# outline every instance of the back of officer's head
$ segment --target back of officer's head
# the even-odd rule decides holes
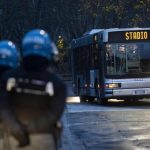
[[[39,67],[43,68],[43,67],[48,65],[52,60],[54,55],[55,55],[54,52],[51,40],[47,32],[43,31],[45,30],[36,29],[36,30],[29,31],[24,37],[22,42],[22,46],[23,52],[22,50],[23,61],[23,65],[28,68],[34,69],[41,68]]]
[[[4,41],[0,41],[0,73],[2,73],[9,69],[14,68],[16,68],[19,64],[19,52],[16,47],[14,43],[10,41],[6,40],[2,40]]]

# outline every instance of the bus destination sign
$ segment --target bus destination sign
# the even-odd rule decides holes
[[[108,41],[111,42],[131,42],[135,41],[133,42],[144,41],[150,41],[150,30],[141,30],[135,31],[136,30],[132,31],[123,31],[109,32],[108,37]]]

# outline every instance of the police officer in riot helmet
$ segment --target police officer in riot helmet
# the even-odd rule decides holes
[[[23,62],[22,67],[13,70],[8,72],[3,76],[2,81],[3,85],[0,90],[4,90],[4,94],[0,94],[0,98],[3,101],[7,101],[4,108],[1,112],[2,116],[2,121],[4,122],[5,126],[10,132],[12,136],[16,137],[20,147],[29,146],[33,147],[37,150],[46,150],[48,147],[48,150],[57,149],[57,142],[59,134],[60,129],[58,123],[61,117],[65,107],[66,93],[66,87],[62,80],[57,77],[49,68],[51,63],[55,57],[58,53],[54,43],[52,43],[48,34],[43,30],[38,29],[28,32],[24,37],[22,43],[22,49]],[[17,125],[17,129],[15,128]]]
[[[11,41],[5,40],[1,41],[0,42],[0,75],[1,77],[3,73],[10,69],[15,68],[19,65],[19,55],[18,50],[17,50],[15,45]]]
[[[14,43],[8,40],[2,40],[4,41],[0,41],[0,77],[2,78],[3,75],[8,71],[16,68],[19,67],[20,63],[20,56],[19,52],[16,47]],[[16,131],[21,129],[23,134],[23,129],[19,128],[19,126],[17,126],[17,122],[14,126],[13,121],[14,120],[10,121],[8,120],[7,115],[9,116],[9,111],[7,111],[8,105],[9,105],[7,99],[5,102],[5,98],[6,88],[5,90],[3,83],[3,79],[0,84],[0,90],[1,88],[0,97],[0,116],[1,132],[7,132],[7,128],[6,130],[5,125],[7,125],[11,122],[12,123],[12,127],[14,127],[13,131],[12,129],[11,131],[11,127],[9,131],[16,139],[19,138],[19,135],[16,135]],[[27,141],[26,141],[27,143],[29,142]],[[11,119],[10,117],[9,119]]]

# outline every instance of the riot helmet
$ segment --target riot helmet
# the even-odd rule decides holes
[[[23,53],[22,51],[23,55],[23,58],[30,56],[39,56],[44,58],[48,60],[49,61],[51,61],[56,54],[56,49],[52,48],[54,47],[48,34],[48,33],[43,30],[39,29],[34,29],[36,30],[29,31],[24,37],[22,43]]]
[[[53,62],[56,57],[57,54],[58,56],[58,51],[55,45],[51,40],[49,34],[45,31],[40,29],[36,29],[28,32],[24,37],[22,41],[22,46],[23,52],[22,50],[23,62],[23,66],[27,69],[36,69],[43,68],[47,67],[50,62]]]
[[[18,66],[20,61],[19,62],[20,57],[19,52],[16,47],[14,43],[10,41],[6,40],[2,41],[0,41],[0,67],[3,68],[1,67],[16,68]]]

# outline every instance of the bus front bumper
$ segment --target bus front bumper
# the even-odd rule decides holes
[[[137,89],[105,89],[105,96],[108,97],[116,97],[119,96],[117,97],[121,96],[119,97],[126,96],[143,96],[144,97],[149,95],[150,97],[150,88],[139,88]]]

